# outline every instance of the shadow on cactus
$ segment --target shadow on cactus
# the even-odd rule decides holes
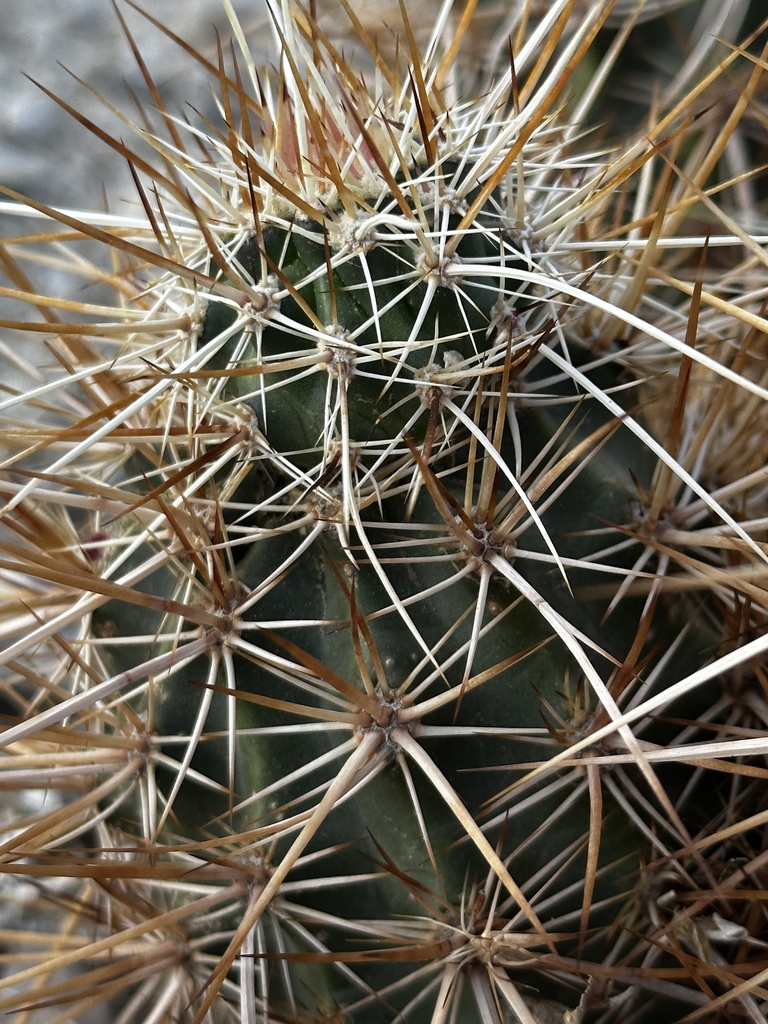
[[[52,233],[8,239],[2,253],[10,297],[28,308],[3,328],[46,350],[47,367],[5,398],[2,552],[7,722],[3,784],[15,793],[55,792],[7,822],[1,861],[33,908],[49,905],[50,927],[7,930],[3,1008],[29,1020],[74,1021],[101,1005],[122,1021],[464,1022],[761,1020],[766,1007],[766,531],[768,394],[762,208],[738,204],[761,187],[756,172],[715,179],[748,105],[761,110],[763,36],[731,49],[709,40],[707,84],[672,77],[636,135],[590,120],[604,80],[618,78],[632,19],[605,2],[575,20],[570,2],[504,16],[507,50],[485,79],[466,68],[476,4],[444,3],[424,40],[403,10],[397,60],[380,57],[371,31],[342,3],[359,45],[346,59],[309,9],[270,3],[279,67],[256,67],[234,14],[232,52],[198,60],[219,86],[220,121],[193,127],[170,114],[145,69],[158,124],[143,111],[134,149],[71,110],[133,166],[140,202],[134,217],[67,215],[10,192],[3,210],[57,220],[71,269],[112,289],[115,305],[36,295],[25,265],[47,259]],[[705,85],[742,76],[732,110],[712,112]],[[79,255],[78,241],[101,241],[113,258],[98,267]]]

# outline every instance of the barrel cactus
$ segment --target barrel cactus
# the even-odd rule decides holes
[[[1,870],[24,882],[25,914],[49,912],[39,933],[24,919],[5,934],[7,971],[0,1007],[27,1020],[79,1021],[101,1004],[120,1022],[462,1022],[762,1020],[766,1004],[766,536],[768,384],[760,175],[743,164],[765,153],[759,32],[732,48],[701,37],[698,79],[687,69],[634,87],[643,116],[610,117],[643,4],[557,2],[501,14],[489,62],[478,73],[476,24],[490,12],[445,0],[424,40],[406,12],[385,60],[372,27],[340,0],[355,41],[348,56],[314,6],[270,0],[278,67],[257,66],[235,13],[230,54],[195,55],[219,86],[219,120],[188,124],[167,111],[146,67],[154,111],[131,123],[135,146],[88,124],[133,165],[140,200],[133,216],[67,214],[5,190],[18,211],[58,222],[59,230],[10,239],[2,257],[12,299],[39,311],[4,320],[6,331],[23,330],[37,376],[3,400],[4,786],[27,797],[6,824]],[[93,299],[35,296],[25,263],[52,261],[97,287]],[[100,242],[111,260],[82,255],[79,241]]]

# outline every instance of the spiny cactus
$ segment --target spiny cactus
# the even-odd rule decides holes
[[[684,71],[648,86],[643,123],[603,122],[643,5],[553,3],[504,13],[492,50],[499,60],[479,74],[461,51],[477,52],[476,3],[443,2],[423,42],[402,7],[400,33],[383,58],[372,29],[340,0],[357,43],[347,61],[313,6],[270,3],[279,57],[275,71],[253,63],[245,27],[230,11],[234,47],[202,62],[219,86],[220,121],[190,125],[171,114],[142,64],[158,119],[126,120],[136,146],[87,125],[132,163],[140,201],[134,216],[70,215],[5,190],[18,212],[59,222],[60,232],[8,239],[2,254],[11,299],[38,310],[3,323],[24,336],[37,376],[5,399],[2,537],[7,725],[0,737],[5,788],[63,794],[6,825],[1,870],[39,886],[26,911],[57,910],[49,932],[7,930],[3,1008],[26,1020],[78,1021],[100,1004],[118,1021],[468,1022],[761,1020],[766,1007],[766,535],[768,380],[760,171],[723,169],[759,150],[766,38],[755,31],[736,47],[701,41],[699,80]],[[55,261],[116,300],[35,296],[24,261]],[[96,264],[77,248],[90,239],[112,258]]]

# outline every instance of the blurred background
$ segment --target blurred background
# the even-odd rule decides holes
[[[3,0],[0,40],[0,178],[2,184],[47,203],[72,207],[103,208],[105,189],[111,205],[127,194],[132,200],[136,194],[126,167],[119,157],[74,120],[29,79],[34,79],[110,130],[127,137],[127,130],[73,74],[124,112],[132,113],[130,91],[146,96],[143,81],[112,4],[106,0]],[[118,6],[171,110],[183,115],[191,104],[204,111],[214,109],[210,82],[189,57],[153,24],[123,1]],[[141,7],[215,60],[217,28],[227,41],[227,18],[219,0],[144,0]],[[232,5],[247,25],[253,23],[255,35],[268,41],[264,0],[234,0]]]

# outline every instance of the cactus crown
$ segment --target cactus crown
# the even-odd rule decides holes
[[[170,114],[146,71],[160,125],[142,117],[135,149],[91,126],[135,167],[141,208],[134,217],[76,217],[3,190],[24,208],[59,222],[70,268],[113,289],[116,306],[33,295],[22,261],[45,252],[47,235],[12,240],[3,255],[14,298],[37,307],[42,319],[3,322],[47,343],[56,364],[4,404],[7,417],[29,409],[34,425],[4,430],[2,569],[8,589],[4,625],[11,720],[1,738],[9,779],[73,790],[53,815],[17,819],[3,849],[6,872],[78,879],[65,895],[70,922],[14,979],[31,987],[0,1005],[62,1002],[62,1021],[103,1000],[120,997],[122,1020],[536,1022],[548,1007],[575,1020],[703,1019],[704,1011],[760,1014],[766,866],[757,833],[765,827],[766,371],[761,249],[749,174],[716,177],[764,75],[754,42],[708,58],[713,70],[691,84],[684,66],[634,129],[600,125],[596,109],[637,18],[604,1],[575,21],[573,1],[513,14],[501,34],[510,44],[485,78],[462,65],[461,52],[483,10],[445,0],[426,39],[406,17],[390,60],[347,1],[340,0],[364,55],[346,59],[311,7],[269,3],[280,55],[275,72],[257,66],[234,13],[232,58],[196,55],[219,85],[220,123],[191,127]],[[728,75],[740,78],[725,119],[712,115],[708,97]],[[77,256],[78,239],[103,242],[113,262],[98,267]],[[55,972],[78,963],[77,988]]]

